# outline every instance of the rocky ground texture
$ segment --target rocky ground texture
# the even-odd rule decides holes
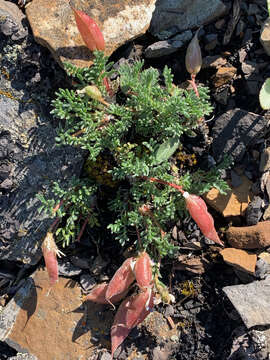
[[[194,223],[188,218],[178,222],[171,230],[172,238],[180,244],[181,249],[177,260],[165,262],[162,271],[163,278],[176,298],[175,304],[157,307],[142,324],[132,331],[115,355],[117,359],[155,359],[206,360],[270,359],[270,167],[269,114],[260,108],[258,94],[264,80],[270,76],[270,32],[265,21],[268,15],[265,0],[205,0],[202,8],[201,1],[147,0],[125,1],[80,1],[73,2],[97,21],[109,46],[105,49],[116,67],[123,62],[143,58],[146,64],[161,69],[166,65],[172,68],[177,86],[188,79],[184,59],[187,44],[200,25],[199,37],[203,55],[203,66],[197,80],[210,88],[214,112],[206,121],[208,134],[185,141],[185,148],[200,160],[201,167],[207,169],[220,161],[225,153],[231,156],[233,164],[223,175],[232,189],[224,196],[213,188],[205,197],[226,247],[222,249],[206,241]],[[0,0],[0,341],[0,359],[57,360],[110,360],[110,332],[114,312],[107,306],[82,303],[82,296],[97,284],[110,278],[124,258],[118,246],[108,238],[102,245],[102,253],[90,236],[83,238],[80,244],[72,245],[60,265],[60,281],[48,296],[47,278],[41,258],[40,244],[52,221],[38,210],[39,204],[35,194],[49,191],[53,181],[66,182],[74,175],[80,175],[86,154],[74,148],[56,146],[55,138],[58,121],[50,115],[51,102],[57,89],[70,84],[62,68],[63,61],[67,60],[78,65],[90,65],[92,57],[79,36],[68,2],[57,0],[33,0],[20,9],[16,1]]]

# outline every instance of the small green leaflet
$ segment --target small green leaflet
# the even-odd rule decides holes
[[[267,78],[262,87],[259,94],[259,98],[260,104],[262,108],[262,109],[266,110],[270,109],[270,78]]]
[[[178,137],[174,137],[170,138],[160,145],[158,147],[155,151],[154,155],[155,157],[155,165],[161,164],[163,162],[169,159],[174,153],[178,147],[180,143],[180,141]]]

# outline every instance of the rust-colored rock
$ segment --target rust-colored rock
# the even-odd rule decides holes
[[[225,248],[220,251],[221,256],[222,255],[223,259],[225,262],[239,270],[254,274],[256,265],[257,258],[257,254],[250,254],[246,251],[240,249],[230,248]]]
[[[93,57],[91,52],[85,45],[77,29],[73,13],[69,5],[69,1],[57,0],[34,0],[26,7],[26,14],[32,29],[36,41],[50,50],[55,59],[61,66],[65,60],[81,67],[91,65]],[[102,32],[106,43],[105,54],[109,56],[117,48],[127,42],[145,33],[149,26],[155,6],[156,0],[120,0],[116,1],[104,0],[74,0],[73,5],[78,9],[83,11],[95,20]]]
[[[270,221],[263,221],[265,222],[260,222],[253,226],[241,227],[231,227],[227,230],[226,235],[228,241],[231,246],[240,249],[256,249],[265,247],[270,246]]]
[[[205,200],[208,204],[225,217],[229,217],[245,215],[244,214],[251,200],[252,195],[250,191],[252,183],[246,176],[241,176],[242,184],[228,191],[226,195],[222,195],[216,188],[212,188],[204,197]]]
[[[213,82],[213,83],[215,87],[219,87],[228,83],[232,80],[236,73],[237,69],[234,67],[224,67],[226,66],[218,68],[217,72],[214,77]]]
[[[27,280],[28,284],[16,294],[1,314],[1,319],[6,323],[0,323],[0,340],[5,341],[20,352],[28,352],[38,358],[38,360],[47,360],[51,359],[60,360],[76,360],[89,358],[96,350],[95,344],[90,342],[93,336],[99,337],[99,343],[104,347],[110,348],[110,343],[106,337],[112,324],[113,312],[109,310],[104,312],[104,306],[92,303],[82,305],[81,298],[81,291],[74,281],[69,279],[60,278],[58,283],[53,287],[48,296],[49,285],[47,272],[43,270],[38,270],[33,277]]]

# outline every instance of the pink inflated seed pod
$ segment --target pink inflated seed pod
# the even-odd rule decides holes
[[[132,269],[132,265],[135,259],[131,258],[127,258],[124,262],[119,269],[118,269],[109,283],[106,292],[105,297],[108,302],[111,303],[111,301],[112,297],[124,293],[122,292],[126,291],[135,279],[134,273],[133,273]]]
[[[136,261],[134,269],[135,276],[138,286],[142,289],[150,286],[150,285],[152,281],[152,271],[151,260],[149,256],[146,252],[141,252],[143,253],[140,253]]]
[[[98,285],[90,291],[90,293],[86,295],[83,299],[83,301],[90,301],[101,304],[108,304],[108,302],[105,297],[108,286],[108,283],[103,283]],[[110,299],[110,303],[114,304],[120,301],[127,295],[128,289],[122,293],[119,294],[114,296]]]
[[[58,267],[57,256],[65,255],[58,249],[58,248],[54,240],[53,234],[50,232],[48,232],[45,237],[42,244],[42,249],[43,255],[45,262],[46,267],[49,277],[49,281],[51,286],[53,286],[58,280]]]
[[[153,299],[154,297],[152,289],[147,289],[138,294],[129,297],[121,303],[115,316],[113,324],[111,330],[111,348],[112,358],[115,351],[118,347],[125,339],[133,328],[142,322],[147,316],[151,311],[153,307]]]
[[[103,35],[101,31],[95,21],[88,15],[82,11],[76,9],[71,6],[72,10],[73,10],[77,26],[78,29],[84,42],[88,48],[92,51],[97,50],[104,51],[105,49],[105,43]]]
[[[214,221],[210,213],[208,212],[206,204],[202,198],[196,195],[190,194],[188,192],[184,192],[183,195],[185,199],[187,208],[190,214],[190,215],[197,224],[200,229],[204,235],[204,236],[220,245],[224,246],[223,242],[220,239],[215,229],[214,225]]]

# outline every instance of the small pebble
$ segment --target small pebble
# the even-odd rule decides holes
[[[95,278],[88,274],[82,274],[80,277],[80,284],[85,291],[90,291],[96,284]]]
[[[64,262],[60,260],[58,264],[59,275],[65,276],[67,277],[76,276],[80,274],[81,274],[82,271],[83,270],[75,266],[70,262],[68,261],[64,261]]]
[[[102,354],[99,358],[99,360],[112,360],[112,357],[110,353],[106,352]]]
[[[270,264],[269,264],[263,259],[261,258],[257,260],[256,265],[255,275],[257,278],[262,280],[266,278],[266,276],[270,274]]]
[[[264,201],[259,196],[255,196],[254,198],[249,204],[246,211],[245,216],[246,214],[246,219],[247,225],[256,225],[260,220],[263,214],[263,210],[262,209]]]
[[[167,305],[165,311],[164,315],[167,317],[169,316],[173,316],[174,312],[174,307],[171,305]]]

